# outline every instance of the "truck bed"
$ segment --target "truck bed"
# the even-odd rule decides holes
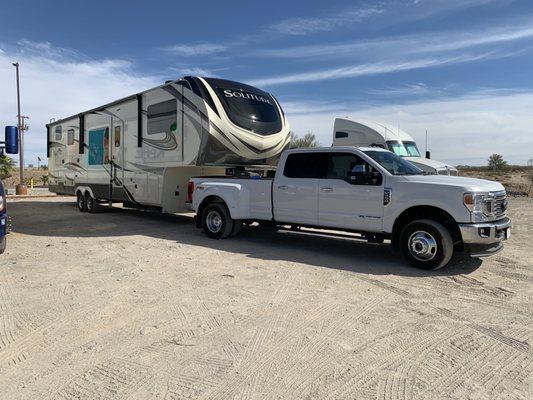
[[[235,219],[256,220],[273,220],[272,199],[272,190],[273,178],[267,178],[233,177],[227,176],[221,177],[207,176],[191,178],[191,182],[195,185],[196,189],[204,192],[201,197],[203,200],[207,196],[218,196],[224,199],[230,209],[231,214]],[[197,196],[193,200],[193,209],[197,212],[199,204],[195,201]]]

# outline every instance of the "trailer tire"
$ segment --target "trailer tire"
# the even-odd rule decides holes
[[[89,192],[88,191],[85,195],[85,206],[86,212],[91,213],[96,213],[99,209],[99,205],[97,199],[93,198]]]
[[[450,233],[443,225],[436,221],[427,219],[413,221],[406,225],[400,234],[399,244],[403,256],[408,263],[418,268],[429,270],[435,270],[446,266],[450,260],[453,254],[453,241]]]
[[[234,230],[235,222],[231,217],[229,211],[224,203],[220,203],[213,203],[205,207],[202,214],[202,227],[207,236],[213,239],[223,239],[229,237]]]
[[[77,206],[80,212],[85,212],[87,211],[86,207],[86,203],[85,198],[81,191],[78,191],[77,194]]]

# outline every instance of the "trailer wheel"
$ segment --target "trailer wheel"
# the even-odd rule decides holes
[[[202,217],[202,227],[207,236],[214,239],[222,239],[226,238],[232,234],[235,225],[235,221],[231,217],[226,205],[222,203],[212,203],[203,210]]]
[[[94,213],[98,211],[99,207],[98,202],[96,199],[91,196],[89,192],[88,191],[85,195],[85,208],[88,213]]]
[[[407,224],[400,234],[400,249],[407,262],[416,267],[427,270],[435,270],[446,266],[453,254],[453,241],[450,233],[443,225],[438,222],[431,220],[426,219],[422,220],[416,220]]]
[[[86,207],[86,203],[84,195],[80,192],[78,192],[77,195],[77,206],[80,212],[85,212],[87,211]]]

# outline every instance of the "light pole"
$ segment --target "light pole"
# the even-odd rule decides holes
[[[23,131],[24,127],[23,126],[21,111],[20,102],[20,94],[19,71],[19,64],[20,63],[16,62],[12,64],[16,69],[17,96],[17,109],[18,113],[17,115],[18,123],[19,147],[20,151],[19,156],[19,165],[20,183],[16,187],[16,194],[20,195],[23,194],[27,194],[27,188],[24,184],[24,154]]]

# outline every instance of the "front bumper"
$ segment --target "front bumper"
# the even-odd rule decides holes
[[[501,220],[483,223],[477,223],[459,224],[461,234],[463,243],[468,244],[490,244],[506,240],[508,236],[508,230],[511,226],[511,222],[509,218],[503,218]]]

